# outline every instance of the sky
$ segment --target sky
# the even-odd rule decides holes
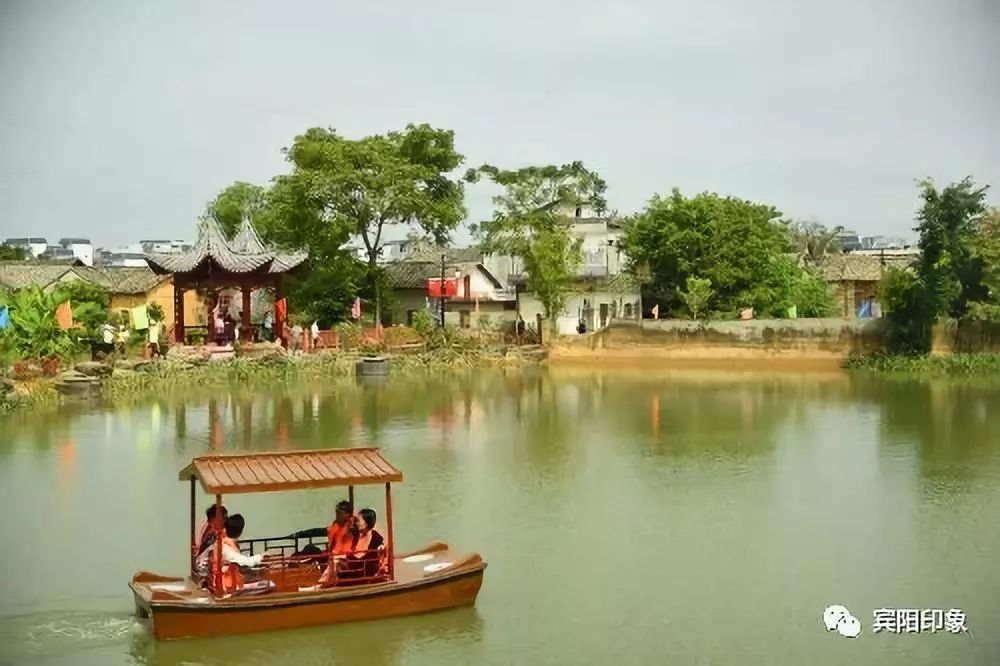
[[[152,238],[190,238],[207,201],[234,180],[265,183],[288,168],[280,150],[308,127],[324,125],[354,138],[424,122],[453,130],[468,167],[488,162],[505,167],[582,161],[607,179],[609,206],[623,214],[640,210],[654,193],[712,191],[773,204],[787,216],[857,230],[862,235],[912,236],[919,178],[932,177],[941,185],[972,175],[978,183],[1000,185],[1000,0],[754,0],[647,0],[363,1],[88,1],[0,0],[0,236],[86,236],[102,247]],[[480,185],[466,192],[470,222],[489,217],[491,192]]]

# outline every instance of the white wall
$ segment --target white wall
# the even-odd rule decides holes
[[[640,299],[638,290],[624,294],[605,291],[583,292],[571,295],[568,299],[565,310],[556,320],[556,327],[559,335],[576,335],[581,313],[587,301],[592,311],[587,323],[588,332],[596,330],[600,327],[600,306],[605,303],[608,307],[608,322],[614,317],[624,318],[624,305],[629,302],[632,306],[632,319],[637,319],[640,313],[639,306]],[[544,310],[540,301],[532,293],[522,293],[519,297],[520,314],[527,324],[535,323],[537,314],[544,314]]]
[[[73,253],[75,257],[88,266],[93,266],[93,259],[94,249],[92,244],[79,244],[76,243],[70,244],[69,248]]]

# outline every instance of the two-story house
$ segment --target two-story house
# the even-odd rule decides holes
[[[556,317],[555,328],[559,335],[572,335],[580,333],[581,323],[587,333],[607,326],[613,318],[636,320],[641,317],[639,284],[625,272],[626,258],[621,249],[622,227],[612,218],[599,216],[585,205],[560,211],[571,226],[572,234],[581,240],[582,260],[572,293],[568,297],[564,311]],[[526,290],[527,277],[522,271],[511,279],[518,285],[517,302],[518,313],[529,325],[540,314],[544,315],[544,308],[535,294]]]

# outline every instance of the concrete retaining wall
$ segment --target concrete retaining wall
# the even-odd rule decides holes
[[[641,326],[615,324],[594,334],[572,338],[560,338],[553,346],[550,358],[567,360],[593,358],[646,360],[661,359],[711,361],[723,361],[730,359],[773,361],[822,361],[836,364],[852,352],[870,353],[885,350],[885,320],[832,319],[763,320],[698,322],[682,320],[645,320]]]

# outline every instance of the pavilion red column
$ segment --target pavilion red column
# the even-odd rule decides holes
[[[177,284],[176,278],[173,283],[174,324],[174,342],[181,345],[185,344],[184,296],[185,290]]]
[[[274,288],[274,301],[275,305],[274,318],[275,333],[277,341],[283,346],[287,346],[287,342],[285,336],[285,330],[287,311],[287,304],[284,299],[280,285],[276,284]]]

